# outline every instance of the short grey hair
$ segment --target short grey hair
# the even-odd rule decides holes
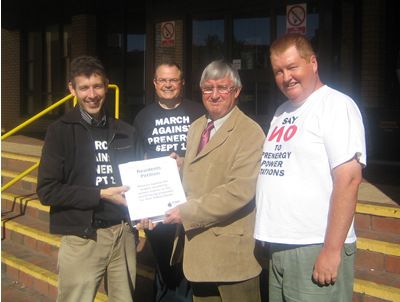
[[[202,87],[205,81],[210,80],[216,80],[221,79],[227,77],[231,79],[235,88],[242,88],[242,84],[238,73],[236,69],[230,64],[222,60],[216,60],[207,65],[203,72],[200,81],[200,87]]]

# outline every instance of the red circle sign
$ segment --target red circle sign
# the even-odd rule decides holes
[[[299,26],[304,23],[306,17],[306,13],[303,7],[301,6],[292,6],[288,12],[287,18],[288,23],[292,26]]]
[[[170,39],[174,37],[174,24],[169,22],[165,23],[164,23],[161,29],[161,33],[163,38],[166,39]]]

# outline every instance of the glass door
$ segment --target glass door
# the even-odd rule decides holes
[[[119,85],[120,91],[120,118],[130,123],[133,122],[135,115],[144,107],[145,99],[144,87],[145,71],[145,53],[146,49],[145,40],[145,18],[137,13],[131,13],[128,9],[123,16],[116,14],[111,11],[104,14],[100,20],[101,42],[101,57],[106,69],[111,83]],[[114,90],[109,90],[107,107],[111,114],[114,114]]]
[[[194,19],[192,22],[192,75],[191,79],[192,91],[192,100],[201,101],[201,95],[199,85],[202,72],[207,65],[212,61],[218,59],[224,59],[225,47],[225,38],[224,19]]]
[[[46,26],[41,30],[22,32],[22,57],[23,63],[22,81],[23,97],[21,111],[21,115],[32,115],[44,109],[68,94],[69,92],[66,86],[69,71],[70,49],[70,26],[57,24]],[[50,112],[51,115],[58,115],[62,113],[64,106]]]
[[[261,119],[272,110],[270,98],[271,82],[272,81],[269,57],[269,47],[271,43],[271,21],[269,17],[263,16],[258,17],[239,17],[233,18],[232,59],[232,63],[239,71],[243,86],[239,101],[239,107],[246,113],[254,118],[260,117]]]
[[[234,67],[238,69],[243,86],[238,105],[244,112],[259,122],[262,127],[267,130],[271,119],[276,109],[285,99],[276,87],[271,68],[269,56],[269,48],[273,40],[286,31],[284,5],[271,16],[266,13],[255,13],[241,14],[229,13],[220,18],[192,18],[191,55],[190,69],[191,75],[191,96],[193,100],[201,100],[201,95],[199,87],[199,81],[204,67],[214,59],[224,59],[232,63]],[[308,15],[307,34],[315,44],[317,39],[318,27],[318,15],[311,5]]]
[[[144,28],[142,32],[136,28],[129,30],[129,26],[126,35],[125,64],[125,68],[124,85],[125,89],[124,93],[125,101],[126,121],[133,121],[137,113],[143,108],[145,101],[145,48],[146,50]]]

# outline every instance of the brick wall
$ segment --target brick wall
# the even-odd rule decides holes
[[[1,31],[1,82],[1,126],[2,130],[8,131],[17,125],[15,122],[19,120],[20,100],[20,44],[20,31],[11,31],[3,29]]]
[[[96,55],[96,43],[97,39],[96,34],[96,17],[91,15],[77,15],[72,17],[71,32],[71,57],[72,59],[80,55]]]

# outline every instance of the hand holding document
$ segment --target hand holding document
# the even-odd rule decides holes
[[[163,221],[166,210],[167,211],[187,201],[184,193],[175,159],[168,156],[153,159],[131,162],[119,165],[120,173],[123,185],[129,186],[130,189],[125,194],[128,205],[129,214],[132,221],[146,218],[150,218],[154,222]]]

